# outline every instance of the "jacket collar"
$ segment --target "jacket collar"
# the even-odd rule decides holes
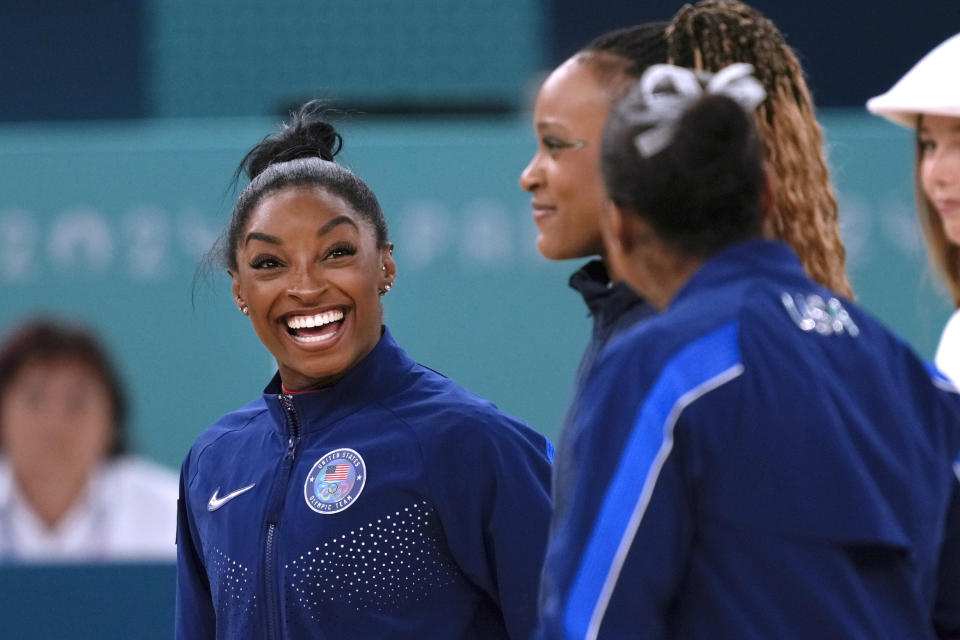
[[[797,256],[791,247],[781,242],[759,239],[739,243],[724,249],[710,257],[681,288],[670,303],[671,307],[689,297],[696,294],[698,290],[715,288],[720,285],[745,277],[761,277],[765,274],[806,279],[804,270]]]
[[[396,343],[388,330],[384,327],[383,334],[374,349],[334,385],[318,390],[290,395],[298,417],[302,434],[318,430],[343,418],[408,386],[412,382],[405,376],[416,364]],[[286,422],[279,398],[282,391],[278,372],[265,389],[263,396],[269,411],[280,430],[287,431]]]
[[[622,281],[611,282],[607,268],[602,260],[592,260],[571,275],[569,282],[569,286],[581,294],[590,313],[600,324],[605,325],[614,321],[633,306],[642,301],[641,297]]]

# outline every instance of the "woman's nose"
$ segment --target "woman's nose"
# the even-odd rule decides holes
[[[305,302],[311,300],[322,293],[327,289],[328,283],[325,275],[323,269],[314,265],[306,265],[295,270],[288,288],[288,294]]]
[[[534,191],[541,183],[542,178],[538,161],[539,155],[535,155],[530,161],[520,175],[519,186],[524,190],[530,192]]]
[[[954,147],[949,149],[934,159],[935,166],[934,170],[937,180],[944,184],[955,184],[960,183],[960,147]]]

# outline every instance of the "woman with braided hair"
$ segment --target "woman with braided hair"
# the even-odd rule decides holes
[[[602,140],[601,169],[610,203],[602,221],[606,258],[614,271],[660,311],[612,340],[587,377],[560,452],[573,472],[555,487],[555,509],[541,583],[539,640],[615,638],[675,640],[803,638],[957,638],[960,625],[960,498],[954,466],[960,446],[960,398],[956,388],[912,353],[908,345],[864,311],[808,277],[791,246],[763,238],[765,216],[772,202],[754,112],[766,95],[747,64],[734,64],[715,73],[655,64],[610,113]]]
[[[577,389],[605,345],[618,333],[653,314],[654,309],[611,272],[604,258],[599,221],[606,205],[598,165],[600,131],[615,99],[623,95],[649,66],[670,60],[679,65],[714,70],[734,62],[753,63],[769,96],[758,111],[758,131],[772,178],[771,195],[773,202],[764,225],[764,236],[789,243],[813,280],[845,296],[853,296],[845,271],[845,250],[839,235],[837,205],[822,148],[823,138],[798,60],[774,24],[744,3],[725,0],[705,0],[694,6],[684,5],[670,23],[650,23],[613,31],[597,38],[554,70],[541,87],[534,110],[534,125],[539,141],[538,150],[520,176],[520,186],[532,194],[533,217],[539,229],[537,248],[547,259],[560,260],[598,256],[572,275],[569,284],[582,295],[593,319],[592,335],[577,371]],[[563,475],[564,460],[556,460],[555,475]],[[566,421],[577,411],[575,398]]]
[[[758,11],[737,0],[703,0],[695,5],[686,5],[677,12],[666,30],[668,60],[671,64],[714,72],[733,63],[748,63],[754,66],[756,76],[766,90],[767,98],[757,111],[757,127],[773,183],[770,192],[773,201],[765,221],[764,236],[788,242],[796,252],[810,277],[830,289],[849,297],[853,293],[845,272],[845,251],[838,229],[838,207],[824,155],[822,131],[815,117],[813,104],[799,61],[777,27]]]

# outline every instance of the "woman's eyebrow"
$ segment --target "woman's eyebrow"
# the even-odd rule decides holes
[[[321,227],[317,232],[317,236],[322,236],[341,224],[349,224],[356,229],[358,229],[357,225],[350,217],[343,215],[334,218]]]
[[[277,237],[263,233],[254,231],[247,234],[244,243],[245,247],[251,240],[258,240],[272,244],[281,245],[282,241]]]
[[[347,216],[338,216],[325,224],[318,230],[317,235],[318,237],[326,234],[336,227],[342,224],[348,224],[358,229],[357,225],[352,219]],[[282,241],[280,238],[261,232],[252,231],[246,235],[244,245],[248,244],[251,240],[258,240],[276,245],[281,245]]]

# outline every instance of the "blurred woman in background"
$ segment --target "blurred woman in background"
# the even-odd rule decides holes
[[[126,401],[119,377],[104,348],[89,330],[50,319],[37,319],[11,330],[0,348],[0,560],[28,561],[173,560],[176,552],[175,542],[177,485],[175,473],[128,453],[125,433]]]
[[[947,40],[928,53],[887,92],[868,101],[867,106],[870,111],[916,131],[915,190],[919,218],[927,243],[931,260],[946,282],[955,311],[943,331],[935,357],[936,365],[955,381],[960,381],[960,79],[960,33]]]
[[[597,38],[554,70],[540,88],[534,111],[534,127],[538,141],[537,152],[520,176],[520,186],[532,194],[533,218],[538,227],[537,248],[549,260],[600,257],[587,263],[570,277],[569,285],[581,294],[593,320],[591,339],[582,357],[577,376],[577,381],[590,369],[595,358],[612,336],[652,314],[653,308],[616,277],[611,275],[604,261],[600,219],[606,201],[599,169],[600,140],[603,126],[613,104],[640,76],[648,66],[666,61],[665,23],[649,23],[610,32]]]

